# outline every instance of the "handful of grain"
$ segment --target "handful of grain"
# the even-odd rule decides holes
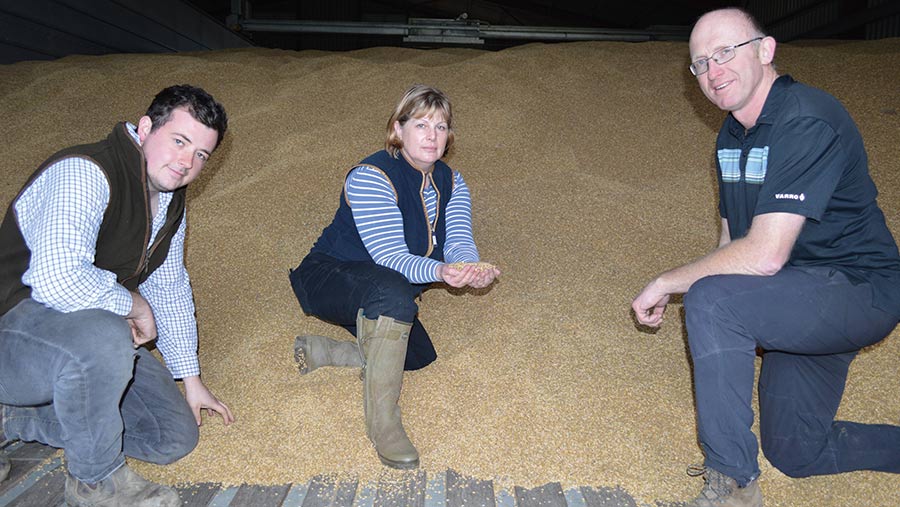
[[[496,268],[493,264],[486,262],[458,262],[449,264],[449,267],[454,268],[452,269],[460,270],[469,265],[474,266],[475,271],[483,271]]]

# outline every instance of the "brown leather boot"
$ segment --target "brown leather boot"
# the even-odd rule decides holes
[[[64,497],[67,507],[181,507],[182,503],[177,492],[172,488],[151,482],[146,480],[131,470],[127,465],[123,465],[106,478],[94,485],[89,485],[67,474]]]
[[[357,339],[365,358],[364,375],[364,406],[367,435],[375,446],[378,455],[383,464],[392,468],[407,469],[417,468],[419,463],[419,455],[403,428],[399,403],[407,345],[412,324],[399,321],[382,315],[376,320],[366,318],[361,308],[357,316]]]
[[[704,477],[705,485],[699,496],[694,500],[686,505],[686,507],[763,507],[762,494],[756,479],[744,487],[739,487],[735,480],[712,468],[699,466],[693,466],[688,469],[688,475],[697,476],[701,475]]]

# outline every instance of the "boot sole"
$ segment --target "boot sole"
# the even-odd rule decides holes
[[[294,353],[294,359],[297,364],[300,375],[305,375],[310,372],[308,363],[306,358],[306,354],[300,342],[300,337],[295,338]]]
[[[378,455],[381,462],[386,466],[392,468],[404,470],[417,469],[419,466],[419,460],[403,462],[393,461],[386,458],[380,455]]]

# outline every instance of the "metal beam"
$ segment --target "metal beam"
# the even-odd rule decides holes
[[[620,29],[603,29],[572,27],[544,27],[488,25],[480,28],[481,36],[485,38],[498,39],[513,39],[559,41],[584,41],[593,40],[638,42],[643,41],[666,39],[686,40],[688,36],[687,29],[634,30]]]
[[[277,20],[245,19],[238,22],[241,31],[259,32],[299,33],[364,34],[387,35],[407,35],[409,31],[409,25],[400,23],[373,23],[359,22],[325,21]]]
[[[239,20],[240,31],[255,32],[307,33],[388,35],[405,37],[409,42],[438,42],[464,44],[480,43],[480,39],[527,40],[538,41],[582,41],[593,40],[616,41],[687,40],[690,29],[686,27],[671,27],[647,30],[608,29],[572,27],[550,27],[490,25],[475,21],[419,18],[411,18],[408,23],[391,23],[249,19]]]

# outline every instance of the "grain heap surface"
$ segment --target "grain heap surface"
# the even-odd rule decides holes
[[[296,334],[319,334],[351,339],[345,331],[302,314],[286,278],[333,216],[343,175],[352,164],[381,147],[386,119],[406,86],[419,82],[440,86],[453,100],[457,141],[447,162],[463,174],[473,194],[475,235],[483,258],[503,270],[498,284],[478,293],[430,289],[420,303],[420,316],[434,340],[440,358],[432,367],[406,374],[402,400],[404,422],[428,472],[453,470],[503,486],[544,484],[621,486],[643,502],[691,498],[702,485],[684,475],[686,465],[703,460],[696,442],[690,366],[679,304],[671,305],[664,327],[652,335],[636,329],[629,310],[630,300],[655,273],[702,255],[716,244],[717,230],[713,145],[723,114],[706,101],[688,72],[686,43],[660,42],[638,44],[589,42],[552,45],[534,44],[498,52],[383,48],[344,53],[296,52],[257,49],[190,54],[83,57],[0,66],[0,137],[5,141],[0,166],[0,204],[6,207],[30,172],[57,148],[103,138],[116,120],[136,121],[159,88],[184,81],[200,85],[216,96],[229,110],[231,131],[189,194],[187,260],[196,296],[204,381],[234,410],[238,420],[231,428],[206,417],[197,451],[170,467],[138,465],[140,472],[160,481],[274,484],[305,481],[318,473],[350,474],[367,482],[383,473],[363,428],[360,383],[354,370],[323,369],[301,378],[291,355]],[[779,70],[836,95],[847,106],[863,133],[882,208],[895,235],[900,234],[900,91],[900,40],[778,46]],[[759,456],[767,505],[801,506],[876,505],[896,505],[900,477],[867,472],[797,480],[782,475]],[[900,340],[896,333],[855,360],[839,416],[866,423],[899,423]]]

